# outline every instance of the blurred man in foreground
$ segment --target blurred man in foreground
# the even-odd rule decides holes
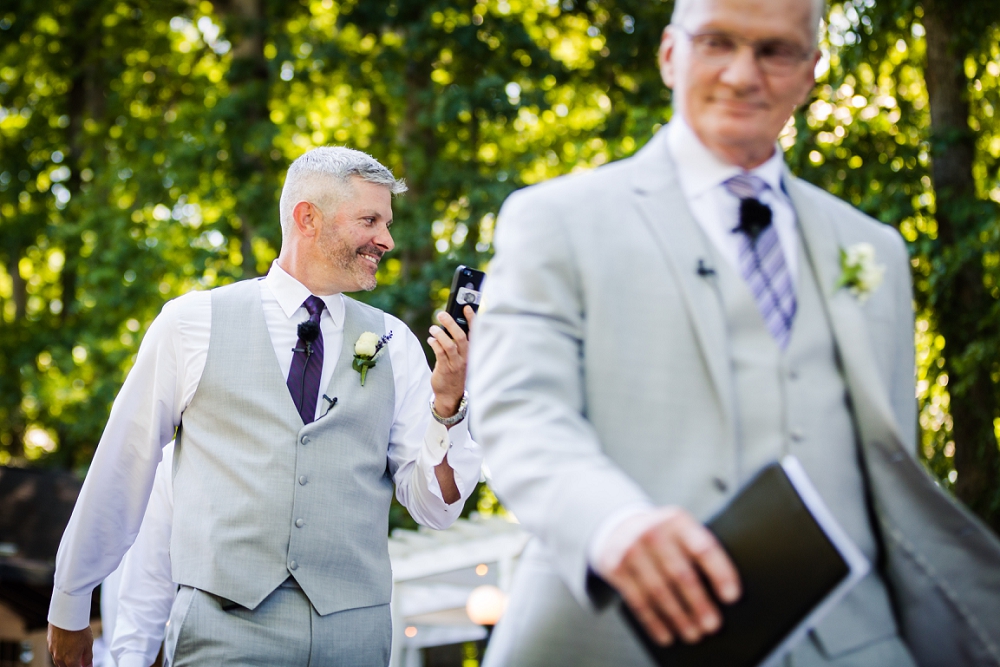
[[[562,178],[513,194],[502,209],[470,374],[478,440],[485,446],[497,494],[538,539],[524,555],[506,615],[493,637],[486,665],[645,665],[650,661],[617,613],[597,614],[588,593],[596,575],[615,588],[657,643],[698,642],[721,629],[720,605],[740,599],[740,575],[703,522],[761,467],[789,453],[797,455],[833,513],[871,562],[880,564],[788,655],[786,664],[895,667],[996,664],[1000,642],[1000,545],[986,529],[940,493],[914,460],[916,429],[912,308],[908,253],[897,232],[789,174],[775,140],[813,88],[822,0],[678,0],[658,55],[663,81],[673,89],[674,120],[634,157],[583,175]]]

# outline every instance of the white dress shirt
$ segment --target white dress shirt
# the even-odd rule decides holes
[[[177,588],[172,578],[169,548],[172,526],[173,497],[172,476],[173,442],[163,449],[163,458],[157,469],[153,488],[141,527],[135,541],[124,558],[118,592],[117,619],[115,627],[105,630],[110,638],[109,649],[118,667],[148,667],[154,663],[164,638],[165,630]]]
[[[782,184],[785,167],[781,147],[776,145],[774,154],[765,162],[748,172],[737,166],[725,163],[704,146],[679,112],[666,128],[669,154],[678,167],[677,173],[683,195],[694,218],[721,257],[739,274],[739,236],[732,231],[739,223],[739,199],[723,186],[728,179],[743,173],[757,175],[769,186],[761,195],[760,200],[772,209],[772,219],[793,285],[798,277],[798,232],[795,212]],[[664,519],[672,510],[647,504],[626,506],[612,515],[600,525],[589,543],[588,560],[597,573],[608,573],[616,567],[626,552],[642,534]]]
[[[89,472],[57,554],[54,586],[48,622],[66,630],[79,630],[89,625],[90,593],[119,563],[138,533],[163,447],[171,440],[199,384],[207,358],[211,328],[211,294],[206,291],[189,293],[166,304],[145,335],[134,365],[116,399]],[[465,420],[449,430],[432,419],[429,406],[431,396],[430,371],[420,342],[402,321],[385,313],[385,330],[394,334],[386,347],[393,370],[395,393],[394,419],[388,442],[388,466],[396,486],[396,496],[417,522],[435,528],[446,528],[459,516],[465,500],[480,478],[482,451],[470,438]],[[297,325],[310,316],[302,305],[311,292],[274,262],[267,276],[259,281],[264,317],[282,374],[287,377],[297,339]],[[321,387],[328,386],[343,345],[344,305],[342,294],[321,296],[327,307],[319,320],[325,349]],[[448,455],[462,501],[446,505],[433,469]],[[317,417],[327,407],[321,396],[317,406]]]

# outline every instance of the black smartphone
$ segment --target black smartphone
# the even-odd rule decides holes
[[[464,314],[464,306],[470,305],[474,312],[478,312],[485,273],[481,271],[461,265],[455,271],[446,308],[446,312],[453,317],[459,326],[468,334],[469,326]]]

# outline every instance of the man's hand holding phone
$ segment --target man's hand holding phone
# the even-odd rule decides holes
[[[442,417],[450,417],[456,413],[465,391],[466,367],[468,352],[468,336],[452,316],[442,310],[437,316],[441,326],[433,325],[430,329],[430,337],[426,340],[434,352],[436,359],[431,378],[432,389],[435,395],[435,412]],[[475,317],[475,312],[470,305],[465,305],[463,314],[470,327]]]
[[[465,391],[466,369],[468,350],[468,337],[452,316],[443,311],[437,316],[441,326],[434,325],[430,329],[430,336],[427,341],[435,354],[435,363],[431,378],[431,384],[434,395],[434,412],[446,419],[457,414]],[[454,472],[450,465],[446,454],[443,460],[434,470],[445,502],[451,505],[462,498],[454,479]],[[475,312],[470,306],[466,306],[464,314],[470,328],[475,317]]]

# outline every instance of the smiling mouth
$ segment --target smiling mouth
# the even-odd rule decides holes
[[[754,100],[748,100],[725,98],[717,98],[713,100],[717,105],[732,111],[745,112],[755,112],[767,109],[767,105],[761,102]]]
[[[378,266],[380,260],[380,256],[364,253],[358,253],[361,258],[366,261],[371,263],[374,267]]]

